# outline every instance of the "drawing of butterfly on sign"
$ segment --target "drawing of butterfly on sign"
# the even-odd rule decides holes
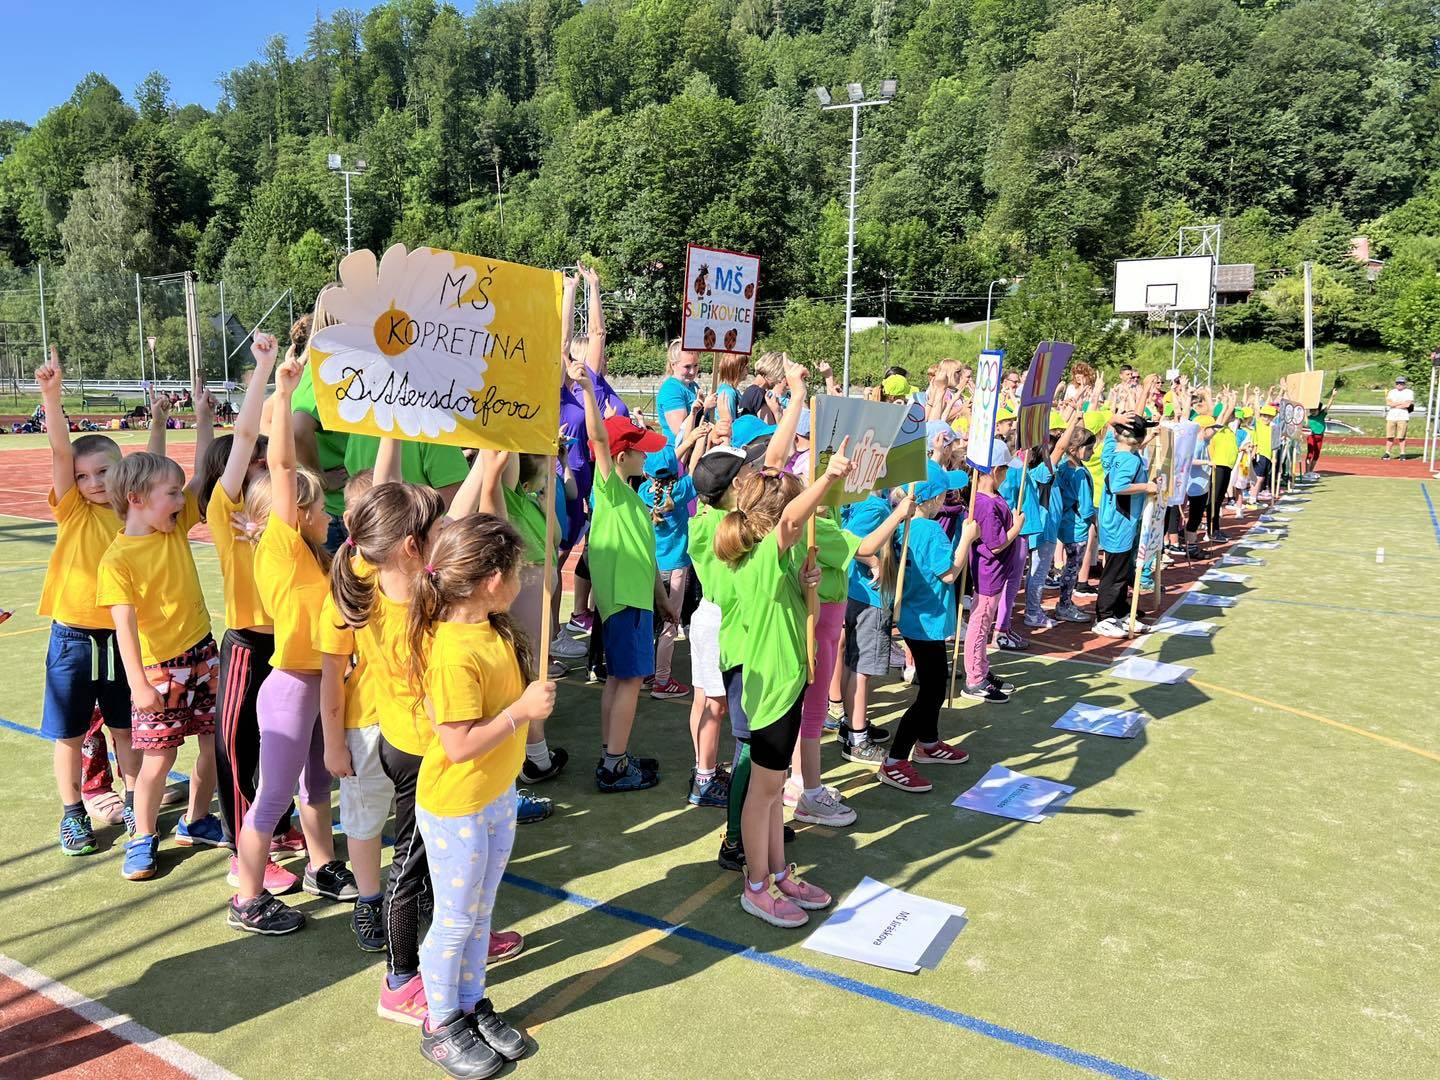
[[[396,244],[378,261],[368,249],[353,252],[339,264],[340,285],[324,290],[317,301],[316,327],[307,350],[317,406],[325,429],[412,440],[553,455],[559,423],[561,274],[550,271],[461,253]]]
[[[1071,343],[1055,341],[1041,341],[1038,346],[1022,386],[1021,400],[1017,427],[1019,448],[1026,449],[1045,445],[1048,438],[1050,412],[1055,394],[1075,347]]]

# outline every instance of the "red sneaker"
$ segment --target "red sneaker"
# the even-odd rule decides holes
[[[927,746],[921,743],[916,744],[912,754],[912,760],[921,763],[954,764],[963,764],[969,760],[968,752],[943,741],[939,741],[933,745]]]
[[[676,682],[672,679],[662,683],[655,683],[650,690],[650,697],[662,700],[683,698],[691,694],[691,687]]]
[[[271,853],[295,853],[304,852],[306,848],[303,833],[292,825],[283,835],[272,838],[270,849]]]
[[[398,989],[392,990],[384,976],[376,1013],[382,1018],[414,1026],[422,1026],[428,1013],[427,1001],[421,975],[417,974]]]
[[[491,932],[488,945],[487,966],[497,964],[519,955],[524,950],[524,938],[520,933],[512,931]]]
[[[893,764],[882,764],[878,776],[881,782],[901,790],[917,793],[924,793],[932,790],[933,785],[922,777],[909,761],[900,761]]]

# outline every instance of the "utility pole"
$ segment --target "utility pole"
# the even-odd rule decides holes
[[[884,367],[888,369],[889,365],[888,336],[888,274],[882,271],[882,322]]]
[[[854,270],[855,225],[859,154],[859,112],[862,108],[887,105],[894,99],[899,82],[893,78],[882,79],[879,97],[867,100],[861,82],[848,83],[846,87],[848,102],[834,102],[828,89],[820,86],[814,90],[823,112],[848,108],[852,115],[848,210],[843,377],[842,394],[848,395],[850,379]]]
[[[1304,280],[1304,352],[1305,370],[1309,372],[1314,370],[1313,306],[1312,268],[1313,264],[1307,261],[1303,264]]]

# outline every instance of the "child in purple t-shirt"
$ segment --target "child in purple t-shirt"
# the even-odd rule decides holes
[[[973,516],[980,531],[972,550],[972,562],[976,585],[976,592],[965,636],[965,684],[962,696],[990,702],[1003,702],[1009,699],[1000,688],[1001,681],[990,674],[986,646],[995,627],[1006,582],[1015,569],[1015,559],[1019,552],[1015,540],[1024,526],[1024,510],[1014,513],[997,492],[1007,473],[1009,453],[1004,441],[996,440],[992,452],[992,465],[988,473],[978,472]]]

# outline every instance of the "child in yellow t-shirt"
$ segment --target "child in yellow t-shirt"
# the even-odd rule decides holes
[[[121,527],[105,491],[108,474],[121,460],[119,445],[104,435],[83,435],[71,444],[62,406],[62,380],[58,352],[52,345],[50,361],[35,372],[47,416],[46,428],[52,453],[52,487],[49,500],[58,528],[42,591],[38,614],[53,618],[46,662],[42,733],[53,741],[54,768],[62,810],[59,832],[60,850],[69,856],[94,853],[97,843],[81,786],[83,745],[97,712],[110,729],[127,792],[132,788],[139,765],[130,741],[130,703],[109,610],[96,604],[96,566]],[[116,801],[111,789],[108,802]]]
[[[148,451],[127,456],[107,474],[107,489],[113,509],[124,525],[99,562],[95,604],[110,609],[132,699],[131,745],[144,756],[133,789],[134,832],[126,845],[122,875],[132,881],[152,877],[156,869],[156,818],[168,774],[186,737],[194,734],[199,752],[191,779],[188,812],[176,828],[176,844],[223,844],[223,826],[208,810],[215,788],[214,715],[218,654],[187,534],[201,520],[197,496],[201,480],[198,473],[187,485],[182,467],[170,459]],[[194,393],[197,412],[196,460],[203,460],[212,438],[213,403],[201,386]]]
[[[517,797],[513,782],[525,758],[525,737],[529,723],[548,718],[554,706],[555,683],[533,680],[533,646],[508,611],[519,590],[524,544],[516,528],[488,514],[475,514],[448,527],[435,538],[427,563],[414,580],[411,604],[410,664],[413,684],[421,687],[436,736],[425,752],[416,785],[416,816],[429,861],[436,914],[422,946],[420,963],[429,1015],[422,1029],[421,1054],[455,1075],[489,1075],[526,1052],[525,1038],[496,1013],[485,993],[485,973],[491,916],[496,894],[514,843]]]
[[[300,930],[306,918],[264,890],[263,877],[273,832],[298,784],[301,796],[299,814],[308,857],[303,883],[304,892],[338,901],[353,901],[358,893],[353,875],[335,855],[331,819],[331,776],[326,767],[319,715],[322,657],[316,642],[320,611],[328,592],[329,557],[324,547],[331,521],[324,505],[325,488],[319,475],[297,466],[291,400],[302,371],[302,363],[292,356],[277,368],[275,403],[271,413],[267,460],[270,475],[252,480],[246,495],[244,515],[248,524],[265,523],[254,553],[254,569],[261,600],[274,623],[275,641],[271,669],[260,689],[257,706],[260,735],[260,782],[237,839],[238,888],[227,907],[227,924],[240,931],[276,935]]]

